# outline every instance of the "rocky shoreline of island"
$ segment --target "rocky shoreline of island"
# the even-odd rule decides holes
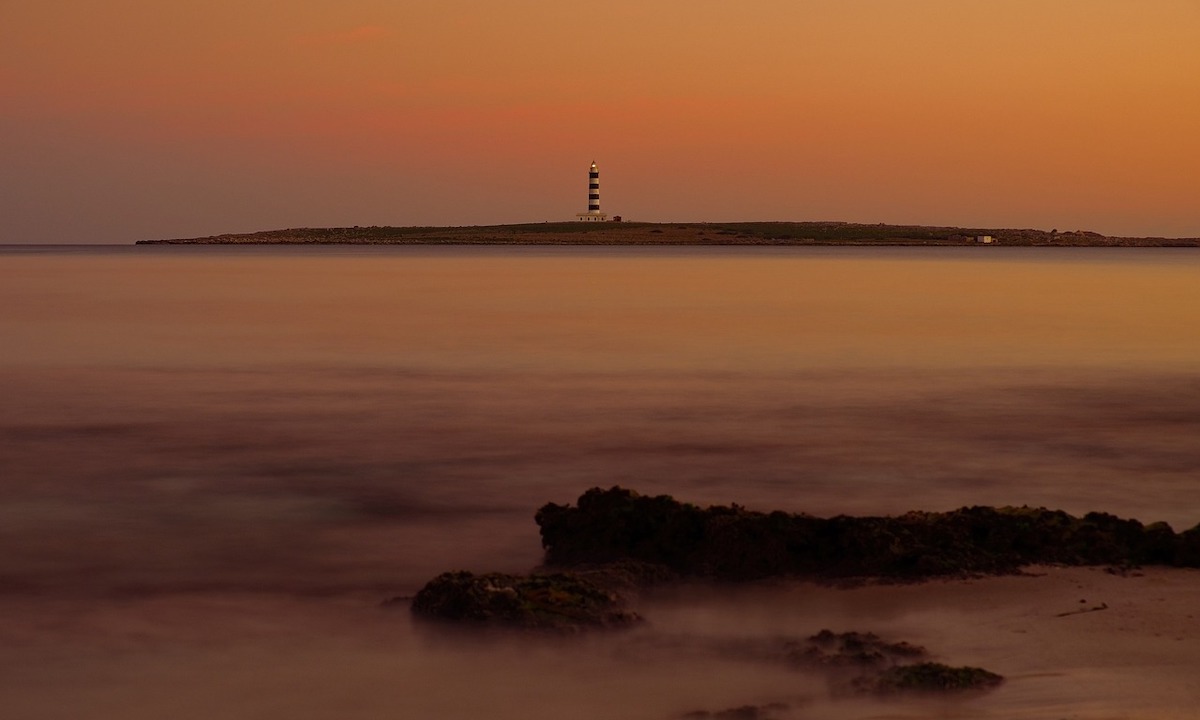
[[[188,238],[138,240],[137,245],[394,245],[447,246],[462,245],[502,246],[517,245],[582,246],[931,246],[1126,247],[1200,247],[1200,238],[1116,237],[1083,230],[1066,231],[1029,229],[977,228],[824,222],[638,223],[634,222],[579,223],[562,222],[452,227],[426,227],[362,226],[331,228],[295,228]]]

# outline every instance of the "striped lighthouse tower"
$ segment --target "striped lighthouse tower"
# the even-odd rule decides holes
[[[589,193],[588,197],[589,201],[588,208],[589,213],[600,213],[599,178],[599,172],[594,161],[591,164],[589,172]]]
[[[576,218],[580,221],[585,221],[594,222],[607,220],[607,214],[600,211],[599,178],[599,172],[595,162],[593,161],[589,169],[588,200],[588,211],[585,213],[578,213]]]

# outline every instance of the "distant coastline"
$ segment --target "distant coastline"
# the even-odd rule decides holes
[[[460,227],[414,227],[360,226],[340,228],[298,228],[203,237],[136,241],[140,245],[559,245],[840,246],[984,246],[1125,247],[1200,247],[1200,238],[1112,237],[1086,231],[974,228],[821,222],[645,223],[633,222],[582,223],[558,222]]]

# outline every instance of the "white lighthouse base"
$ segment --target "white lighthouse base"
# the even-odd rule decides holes
[[[607,213],[601,212],[588,212],[584,213],[577,213],[576,217],[577,221],[586,222],[603,222],[608,220],[608,216]]]

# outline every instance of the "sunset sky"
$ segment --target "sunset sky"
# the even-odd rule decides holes
[[[828,220],[1097,230],[1109,234],[1200,236],[1200,0],[610,0],[594,3],[522,0],[0,0],[0,242],[117,242],[303,226],[481,224],[570,219],[586,207],[586,170],[594,159],[601,169],[604,211],[646,221]]]

